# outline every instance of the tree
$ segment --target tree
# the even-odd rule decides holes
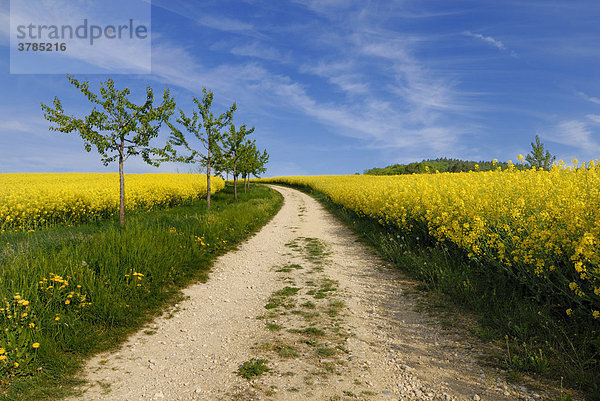
[[[544,152],[544,146],[541,142],[537,134],[535,138],[535,143],[531,142],[532,150],[525,158],[528,163],[533,167],[541,169],[549,170],[556,159],[557,156],[551,155],[549,151]]]
[[[224,161],[224,170],[232,172],[234,183],[234,199],[237,200],[237,179],[239,175],[239,164],[240,160],[245,154],[245,150],[249,147],[251,143],[247,138],[247,137],[254,132],[254,127],[248,130],[246,129],[246,125],[243,123],[237,131],[233,123],[231,123],[229,132],[225,135],[223,143],[225,156]]]
[[[203,88],[203,96],[201,101],[194,96],[193,100],[197,107],[190,118],[179,108],[180,115],[176,121],[186,129],[188,133],[193,134],[202,144],[206,151],[206,154],[202,154],[200,150],[195,149],[191,146],[183,132],[171,123],[168,123],[171,130],[171,135],[163,156],[167,156],[163,160],[174,161],[188,163],[199,163],[206,168],[207,184],[207,209],[210,209],[211,193],[211,185],[210,181],[211,173],[211,167],[215,165],[219,165],[223,156],[221,147],[222,135],[221,130],[231,122],[236,107],[235,103],[226,111],[216,118],[211,110],[213,99],[213,93]],[[179,155],[174,147],[182,147],[190,153],[185,156]]]
[[[266,150],[261,153],[256,146],[255,141],[251,141],[243,149],[240,165],[240,171],[244,180],[244,190],[247,191],[249,179],[251,175],[257,176],[265,172],[269,156]]]
[[[147,87],[145,104],[139,106],[131,102],[128,98],[131,92],[128,88],[121,90],[115,89],[114,82],[111,78],[100,86],[100,95],[93,93],[90,89],[89,82],[80,82],[71,76],[67,76],[69,82],[82,92],[94,106],[90,114],[82,118],[66,115],[59,99],[55,97],[52,107],[41,104],[45,119],[55,124],[50,130],[66,133],[77,132],[84,141],[84,148],[89,153],[94,146],[102,157],[101,161],[106,166],[118,159],[120,187],[119,216],[121,226],[125,225],[125,197],[124,164],[131,156],[141,155],[143,160],[150,165],[159,166],[159,161],[152,159],[152,156],[158,154],[159,150],[150,146],[150,141],[158,136],[161,125],[174,113],[175,103],[168,90],[164,91],[162,102],[159,106],[154,107],[154,96],[152,88]]]

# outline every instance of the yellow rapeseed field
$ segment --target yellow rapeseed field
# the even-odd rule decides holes
[[[596,319],[600,317],[600,166],[595,161],[575,168],[558,165],[550,171],[520,170],[513,167],[503,171],[386,176],[310,176],[278,177],[262,180],[310,187],[324,193],[334,202],[359,214],[376,219],[383,224],[396,226],[403,230],[423,230],[440,242],[451,242],[464,250],[468,257],[501,266],[520,277],[530,277],[532,287],[562,293],[569,301],[562,305],[564,313],[570,316],[575,308],[583,308]]]
[[[0,232],[7,230],[31,230],[51,224],[71,224],[103,218],[118,214],[119,194],[119,174],[89,174],[79,173],[65,174],[43,173],[41,174],[0,174]],[[189,201],[206,194],[206,176],[195,174],[127,174],[125,178],[127,210],[151,210]],[[211,192],[224,188],[224,180],[214,176],[211,180]]]

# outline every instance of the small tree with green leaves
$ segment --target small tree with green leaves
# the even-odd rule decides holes
[[[535,167],[541,169],[550,170],[553,164],[556,159],[556,157],[546,150],[544,154],[544,146],[541,142],[539,137],[537,134],[535,138],[535,143],[531,142],[532,150],[524,159],[529,163],[531,167]]]
[[[258,176],[266,171],[266,166],[269,156],[266,150],[261,153],[256,146],[255,141],[252,141],[245,146],[242,151],[242,155],[240,165],[240,171],[244,180],[244,191],[247,191],[249,179],[251,175]]]
[[[234,184],[234,199],[237,200],[237,185],[238,177],[240,173],[239,168],[240,160],[245,155],[245,151],[252,143],[246,138],[253,133],[255,128],[247,129],[245,124],[242,124],[237,131],[234,124],[231,124],[229,132],[225,136],[223,141],[225,158],[224,159],[226,166],[225,168],[229,169],[232,173]]]
[[[189,118],[180,108],[180,115],[176,120],[189,134],[193,134],[202,144],[206,152],[205,154],[200,150],[193,147],[180,129],[171,123],[167,123],[171,129],[171,136],[163,154],[164,160],[188,163],[198,163],[206,168],[207,184],[207,209],[210,209],[211,193],[211,168],[215,165],[219,165],[223,156],[221,147],[222,135],[222,128],[231,123],[236,107],[235,103],[225,112],[216,117],[211,110],[214,94],[203,87],[203,96],[201,101],[194,96],[193,100],[197,107]],[[184,147],[186,155],[178,154],[176,147]]]
[[[148,87],[146,91],[146,101],[141,105],[134,104],[128,98],[131,92],[128,88],[121,90],[116,89],[112,78],[101,84],[99,96],[90,89],[89,82],[81,82],[71,76],[67,76],[70,83],[80,90],[94,106],[90,114],[82,118],[66,115],[60,100],[56,96],[53,102],[53,107],[41,104],[46,119],[55,124],[50,130],[66,133],[76,132],[83,138],[85,151],[90,152],[94,146],[101,156],[102,163],[106,166],[114,161],[118,161],[120,185],[119,218],[122,227],[125,223],[125,196],[124,163],[132,156],[140,155],[145,162],[158,167],[159,161],[152,158],[161,151],[150,146],[150,141],[158,136],[161,125],[168,120],[175,110],[175,103],[168,90],[164,91],[162,102],[159,106],[154,106],[154,96],[152,88]]]

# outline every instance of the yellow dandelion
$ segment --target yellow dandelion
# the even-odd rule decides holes
[[[35,350],[36,349],[40,347],[40,344],[36,342],[32,344],[32,346]]]

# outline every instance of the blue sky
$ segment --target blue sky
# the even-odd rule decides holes
[[[96,85],[112,76],[119,87],[130,87],[139,100],[148,84],[158,91],[169,88],[182,109],[191,112],[191,98],[206,87],[215,93],[215,112],[237,101],[236,123],[254,126],[257,142],[272,154],[267,175],[318,174],[352,174],[372,167],[438,157],[453,157],[476,160],[515,160],[519,153],[526,154],[536,133],[558,158],[586,160],[600,158],[600,1],[517,0],[439,1],[405,0],[358,1],[344,0],[278,0],[212,1],[152,0],[152,74],[76,75]],[[39,102],[49,103],[58,95],[68,113],[84,113],[87,107],[81,94],[67,83],[65,75],[9,75],[9,0],[0,0],[0,172],[93,172],[116,171],[116,166],[103,167],[96,153],[86,153],[78,135],[49,132]],[[157,170],[137,160],[129,160],[125,172],[188,171],[190,166],[165,165]],[[121,61],[131,56],[116,52],[113,56]]]

